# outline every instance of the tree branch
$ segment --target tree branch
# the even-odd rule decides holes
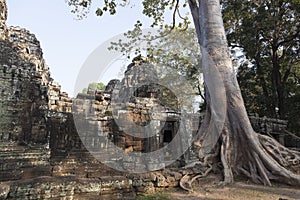
[[[297,31],[296,33],[288,37],[286,37],[287,39],[279,41],[277,47],[279,47],[284,44],[290,42],[296,38],[300,36],[300,31]]]
[[[285,71],[283,78],[282,83],[285,84],[288,78],[291,73],[292,65],[288,66],[290,67]]]
[[[178,9],[179,4],[179,0],[176,0],[176,3],[175,8],[173,12],[173,19],[171,31],[172,30],[175,28],[176,24],[176,13]]]
[[[202,94],[201,89],[199,85],[197,85],[198,91],[199,93],[197,94],[201,96],[200,97],[204,100],[205,103],[206,101],[206,99],[204,95]]]
[[[200,33],[200,23],[199,19],[200,15],[199,11],[199,7],[196,1],[197,0],[188,0],[189,5],[193,19],[196,31],[197,36],[198,35],[202,35]],[[200,41],[198,37],[198,42],[200,45]]]

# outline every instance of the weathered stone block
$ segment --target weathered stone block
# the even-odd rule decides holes
[[[10,189],[10,185],[4,183],[0,183],[0,199],[6,199],[8,196]]]

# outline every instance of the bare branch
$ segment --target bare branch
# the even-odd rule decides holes
[[[204,101],[205,103],[206,101],[206,99],[204,95],[202,94],[201,89],[199,85],[197,85],[198,91],[198,95],[200,95],[200,96]]]
[[[172,30],[175,28],[176,24],[176,13],[178,9],[179,4],[179,0],[176,0],[176,4],[173,12],[173,18],[171,31]]]

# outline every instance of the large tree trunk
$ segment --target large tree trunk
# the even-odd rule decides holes
[[[244,175],[250,178],[257,183],[262,183],[266,185],[271,185],[271,180],[279,181],[283,183],[300,185],[300,176],[295,172],[299,169],[300,153],[287,149],[271,138],[257,134],[253,130],[245,108],[241,93],[232,65],[227,42],[221,13],[219,0],[189,0],[189,4],[191,9],[197,32],[198,39],[201,47],[202,57],[202,64],[204,76],[204,80],[206,84],[208,93],[207,101],[208,105],[208,113],[200,130],[200,142],[205,153],[209,153],[218,140],[221,140],[220,156],[223,167],[224,177],[224,182],[228,183],[233,182],[235,175]]]

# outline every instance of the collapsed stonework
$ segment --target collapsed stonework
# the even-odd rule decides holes
[[[150,76],[153,81],[157,75],[153,72],[145,74],[143,66],[147,61],[142,58],[134,60],[128,67],[122,80],[111,80],[104,91],[90,91],[86,94],[81,93],[74,99],[68,97],[67,93],[61,91],[61,86],[50,77],[50,70],[43,58],[43,54],[40,44],[35,35],[20,27],[7,27],[5,22],[7,18],[7,8],[5,0],[0,0],[0,149],[0,181],[8,181],[0,189],[8,188],[6,196],[11,199],[23,199],[32,197],[45,198],[72,197],[85,193],[105,194],[141,192],[158,190],[162,188],[178,186],[178,181],[187,172],[172,172],[167,170],[141,174],[130,174],[114,170],[100,163],[89,151],[96,152],[101,159],[106,156],[114,155],[113,159],[104,159],[107,165],[118,160],[120,169],[131,171],[138,169],[142,171],[168,166],[164,163],[176,163],[169,167],[180,167],[198,158],[191,147],[180,157],[172,157],[176,152],[167,150],[161,155],[144,160],[138,159],[129,159],[126,155],[136,152],[145,153],[154,152],[165,147],[173,140],[179,131],[181,113],[175,97],[175,105],[164,101],[163,88],[155,84],[147,84],[141,87],[137,83],[147,80]],[[275,136],[283,143],[282,134],[287,125],[286,121],[263,118],[254,115],[249,117],[256,131]],[[186,143],[185,139],[191,140],[198,131],[200,115],[195,114],[187,128],[180,131],[191,133],[183,140],[177,139],[178,149]],[[144,134],[159,130],[153,137],[139,137]],[[113,98],[116,93],[121,97],[118,101]],[[136,128],[132,130],[132,124],[137,124]],[[115,146],[121,149],[116,151]]]

